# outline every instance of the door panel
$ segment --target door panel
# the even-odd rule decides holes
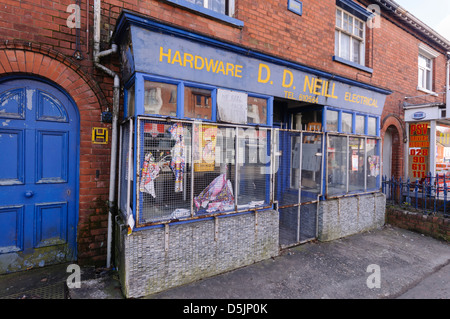
[[[24,206],[17,206],[13,207],[8,207],[0,208],[0,231],[2,235],[0,238],[0,254],[12,252],[19,251],[23,249],[23,222]]]
[[[67,164],[68,162],[68,132],[42,131],[37,131],[37,153],[36,168],[37,174],[36,183],[62,183],[67,182],[68,170]]]
[[[63,244],[67,243],[67,203],[62,203],[40,204],[36,205],[36,238],[35,247],[42,247]]]
[[[5,185],[24,184],[24,169],[23,165],[24,147],[24,137],[23,130],[0,129],[0,167],[2,168],[0,171],[0,185]]]
[[[27,79],[21,79],[0,83],[0,159],[0,232],[0,273],[22,270],[33,267],[76,260],[76,235],[78,191],[78,179],[79,119],[76,107],[62,91],[46,83]]]

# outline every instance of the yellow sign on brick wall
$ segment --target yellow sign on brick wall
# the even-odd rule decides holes
[[[108,130],[107,128],[93,127],[92,130],[92,142],[95,144],[107,144],[108,142]]]

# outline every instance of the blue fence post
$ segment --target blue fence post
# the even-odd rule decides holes
[[[416,179],[415,186],[415,208],[418,209],[418,197],[419,185],[419,181],[420,180]]]
[[[447,183],[444,178],[444,217],[447,213]]]
[[[407,197],[407,202],[410,206],[411,205],[410,192],[410,179],[408,176],[406,185]]]
[[[439,176],[436,172],[435,183],[434,182],[435,187],[434,202],[434,208],[433,212],[436,212],[437,210],[437,206],[436,208],[437,203],[437,199],[439,195]]]

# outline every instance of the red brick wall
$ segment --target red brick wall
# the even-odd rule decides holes
[[[399,28],[394,18],[384,13],[380,29],[367,30],[367,65],[374,70],[372,74],[332,61],[334,51],[335,0],[303,0],[303,15],[299,16],[287,10],[287,1],[271,0],[262,1],[236,0],[236,18],[245,22],[242,29],[197,14],[170,4],[162,0],[102,0],[102,50],[108,48],[109,33],[113,30],[120,11],[124,8],[149,16],[157,20],[265,53],[359,81],[393,90],[394,94],[388,97],[382,119],[382,137],[389,124],[398,129],[400,139],[395,168],[402,172],[403,147],[402,140],[404,132],[402,104],[405,96],[413,96],[423,94],[417,91],[417,61],[419,40],[413,32],[409,33]],[[94,67],[92,62],[93,6],[94,0],[80,0],[81,8],[80,48],[84,59],[80,61],[72,57],[76,47],[76,31],[67,27],[66,21],[70,13],[66,12],[67,6],[77,0],[0,0],[0,76],[12,73],[27,73],[42,76],[52,80],[66,90],[76,102],[81,116],[80,203],[78,238],[80,260],[88,262],[103,262],[106,254],[106,201],[108,197],[109,171],[109,146],[92,145],[90,138],[91,127],[104,125],[100,122],[100,113],[112,105],[112,89],[113,79]],[[435,62],[435,90],[440,93],[445,81],[445,59],[442,54]],[[103,64],[118,72],[119,60],[117,56],[102,59]],[[86,11],[87,1],[90,7],[89,16]],[[89,34],[85,20],[89,17]],[[97,169],[100,174],[96,177]]]
[[[450,219],[439,216],[431,216],[399,209],[399,208],[388,207],[386,211],[386,222],[391,225],[401,228],[421,233],[441,240],[450,241]]]

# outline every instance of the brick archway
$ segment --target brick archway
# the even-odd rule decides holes
[[[12,44],[10,45],[4,44],[0,46],[0,76],[15,74],[30,74],[50,80],[57,84],[67,92],[73,99],[78,106],[84,105],[92,108],[102,109],[106,106],[106,102],[105,96],[95,81],[88,75],[82,71],[80,65],[76,64],[72,59],[52,49],[37,45]]]
[[[396,178],[403,177],[404,173],[404,142],[406,138],[406,132],[402,120],[397,116],[391,114],[385,117],[382,122],[381,130],[381,134],[383,146],[383,150],[385,150],[385,135],[388,131],[392,138],[392,147],[390,151],[392,152],[392,163],[383,163],[383,166],[390,165],[391,174],[388,178],[392,176]]]
[[[84,72],[81,67],[70,58],[52,49],[37,45],[9,44],[1,44],[0,49],[0,78],[16,75],[27,75],[44,79],[53,83],[68,94],[73,100],[77,106],[80,118],[80,126],[79,195],[78,230],[77,239],[79,264],[90,264],[103,265],[106,259],[107,209],[106,210],[109,189],[110,144],[93,144],[91,140],[92,127],[105,127],[110,129],[110,125],[100,122],[102,110],[106,109],[107,104],[105,95],[92,77]]]

